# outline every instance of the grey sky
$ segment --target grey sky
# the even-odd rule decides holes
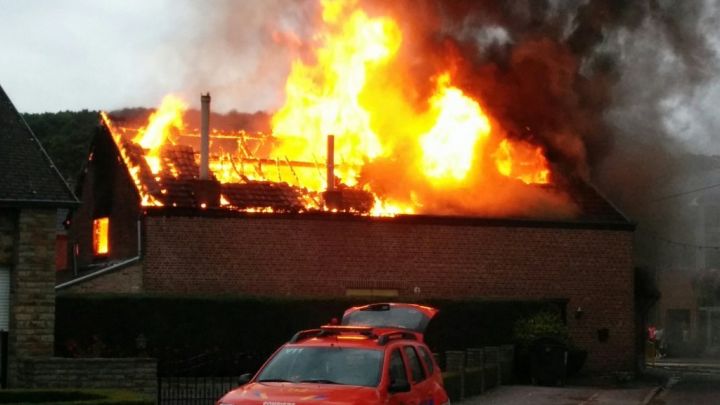
[[[193,103],[202,91],[212,91],[217,110],[251,111],[276,108],[282,102],[283,84],[292,56],[288,48],[273,40],[273,30],[295,30],[299,7],[308,2],[256,1],[236,1],[229,7],[230,0],[201,1],[185,0],[0,0],[0,83],[10,95],[19,110],[29,112],[88,109],[112,109],[131,106],[156,106],[164,95],[171,92],[179,94]]]
[[[314,0],[0,0],[0,82],[21,112],[32,112],[87,109],[112,109],[137,106],[155,107],[166,93],[177,93],[196,107],[200,92],[212,92],[214,110],[223,111],[234,109],[239,111],[274,110],[282,104],[285,80],[292,60],[300,50],[281,38],[310,37],[317,4]],[[691,27],[699,27],[712,46],[715,61],[700,61],[706,77],[701,82],[687,83],[685,77],[692,74],[677,58],[657,27],[649,23],[633,33],[611,35],[606,47],[620,52],[622,73],[615,104],[608,110],[608,117],[620,130],[641,134],[661,120],[665,131],[698,153],[720,153],[719,131],[720,77],[717,71],[720,48],[719,0],[704,0],[706,12],[697,20],[688,20]]]

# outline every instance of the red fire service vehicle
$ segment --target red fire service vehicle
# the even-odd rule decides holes
[[[434,308],[413,304],[383,303],[350,308],[344,314],[341,325],[325,325],[318,329],[300,331],[274,353],[254,376],[246,375],[240,378],[244,384],[229,392],[217,401],[217,405],[298,405],[323,404],[400,404],[443,405],[451,403],[443,387],[441,372],[428,348],[423,341],[423,334],[428,323],[437,312]]]

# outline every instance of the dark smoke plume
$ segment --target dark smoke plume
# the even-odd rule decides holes
[[[672,192],[668,180],[712,168],[712,163],[699,163],[696,154],[720,153],[715,134],[720,130],[720,119],[715,116],[714,100],[720,98],[720,86],[714,78],[718,69],[718,0],[679,1],[661,0],[510,0],[506,1],[486,0],[359,0],[365,9],[376,15],[392,15],[401,27],[404,41],[397,61],[415,84],[411,90],[418,100],[426,100],[433,87],[429,78],[452,65],[456,84],[478,99],[513,137],[529,139],[543,145],[550,160],[591,181],[633,219],[654,229],[662,227],[663,210],[673,210],[671,203],[659,208],[652,198]],[[319,2],[313,0],[245,2],[222,0],[197,9],[205,28],[199,33],[188,75],[202,89],[238,97],[267,97],[272,110],[282,104],[283,84],[293,58],[311,58],[312,35],[319,21]],[[241,67],[251,56],[261,61],[248,70]],[[229,73],[233,63],[244,73],[240,78]]]
[[[379,13],[389,12],[396,16],[407,39],[404,51],[414,56],[403,61],[414,61],[418,88],[428,85],[422,78],[452,62],[461,88],[477,97],[512,136],[531,139],[544,145],[549,157],[596,184],[632,218],[642,223],[657,209],[650,198],[671,191],[663,189],[669,177],[681,177],[700,166],[694,152],[719,153],[720,149],[712,141],[719,128],[713,112],[696,104],[704,96],[703,89],[712,83],[718,67],[717,25],[719,12],[717,1],[594,0],[584,1],[522,0],[504,1],[482,0],[452,1],[418,0],[410,7],[404,2],[388,2],[367,0],[367,4]]]

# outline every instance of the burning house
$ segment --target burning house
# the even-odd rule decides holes
[[[587,367],[593,371],[628,370],[635,368],[632,236],[634,226],[592,187],[561,162],[549,159],[549,151],[527,127],[522,135],[505,128],[485,111],[481,102],[466,94],[453,80],[452,68],[434,75],[425,100],[410,100],[401,80],[392,85],[376,78],[387,75],[386,64],[397,51],[403,34],[391,19],[371,18],[359,10],[337,10],[323,14],[328,26],[336,26],[312,62],[296,62],[286,84],[286,104],[273,115],[271,134],[216,127],[210,120],[210,95],[202,95],[200,120],[186,112],[185,102],[170,96],[146,121],[103,113],[77,190],[83,205],[70,217],[68,270],[56,287],[59,291],[92,292],[211,294],[316,297],[349,296],[402,300],[445,299],[557,300],[566,304],[570,334],[577,345],[590,351]]]

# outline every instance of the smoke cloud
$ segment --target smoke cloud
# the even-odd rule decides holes
[[[543,145],[550,160],[595,183],[602,191],[633,219],[644,220],[652,206],[649,195],[662,195],[668,178],[680,176],[696,164],[687,163],[698,153],[720,153],[720,144],[714,141],[720,122],[713,110],[720,97],[720,81],[716,77],[720,39],[718,1],[679,2],[660,0],[629,1],[613,0],[559,1],[426,0],[400,1],[363,0],[361,5],[373,15],[393,15],[403,31],[403,44],[397,59],[410,79],[416,99],[427,100],[434,84],[429,78],[452,65],[456,84],[479,101],[512,137],[526,139]],[[283,104],[284,81],[294,58],[312,58],[313,34],[319,21],[319,3],[312,0],[247,2],[215,1],[210,8],[189,1],[186,6],[195,8],[202,28],[191,43],[186,77],[195,96],[198,88],[216,93],[220,108],[246,104],[249,96],[270,111]]]
[[[418,69],[437,71],[437,65],[453,63],[462,89],[477,97],[511,135],[543,144],[550,158],[598,185],[602,191],[633,219],[651,228],[672,226],[671,221],[658,221],[659,212],[677,209],[671,203],[659,208],[652,198],[673,192],[669,179],[682,179],[688,176],[705,177],[697,171],[709,165],[697,164],[697,154],[719,154],[720,148],[717,138],[720,120],[714,110],[720,99],[720,81],[717,76],[720,47],[720,6],[717,1],[678,2],[657,0],[637,1],[615,1],[593,0],[578,2],[552,1],[446,1],[423,0],[410,7],[401,2],[368,1],[373,6],[395,14],[413,42],[411,53],[416,56]]]

